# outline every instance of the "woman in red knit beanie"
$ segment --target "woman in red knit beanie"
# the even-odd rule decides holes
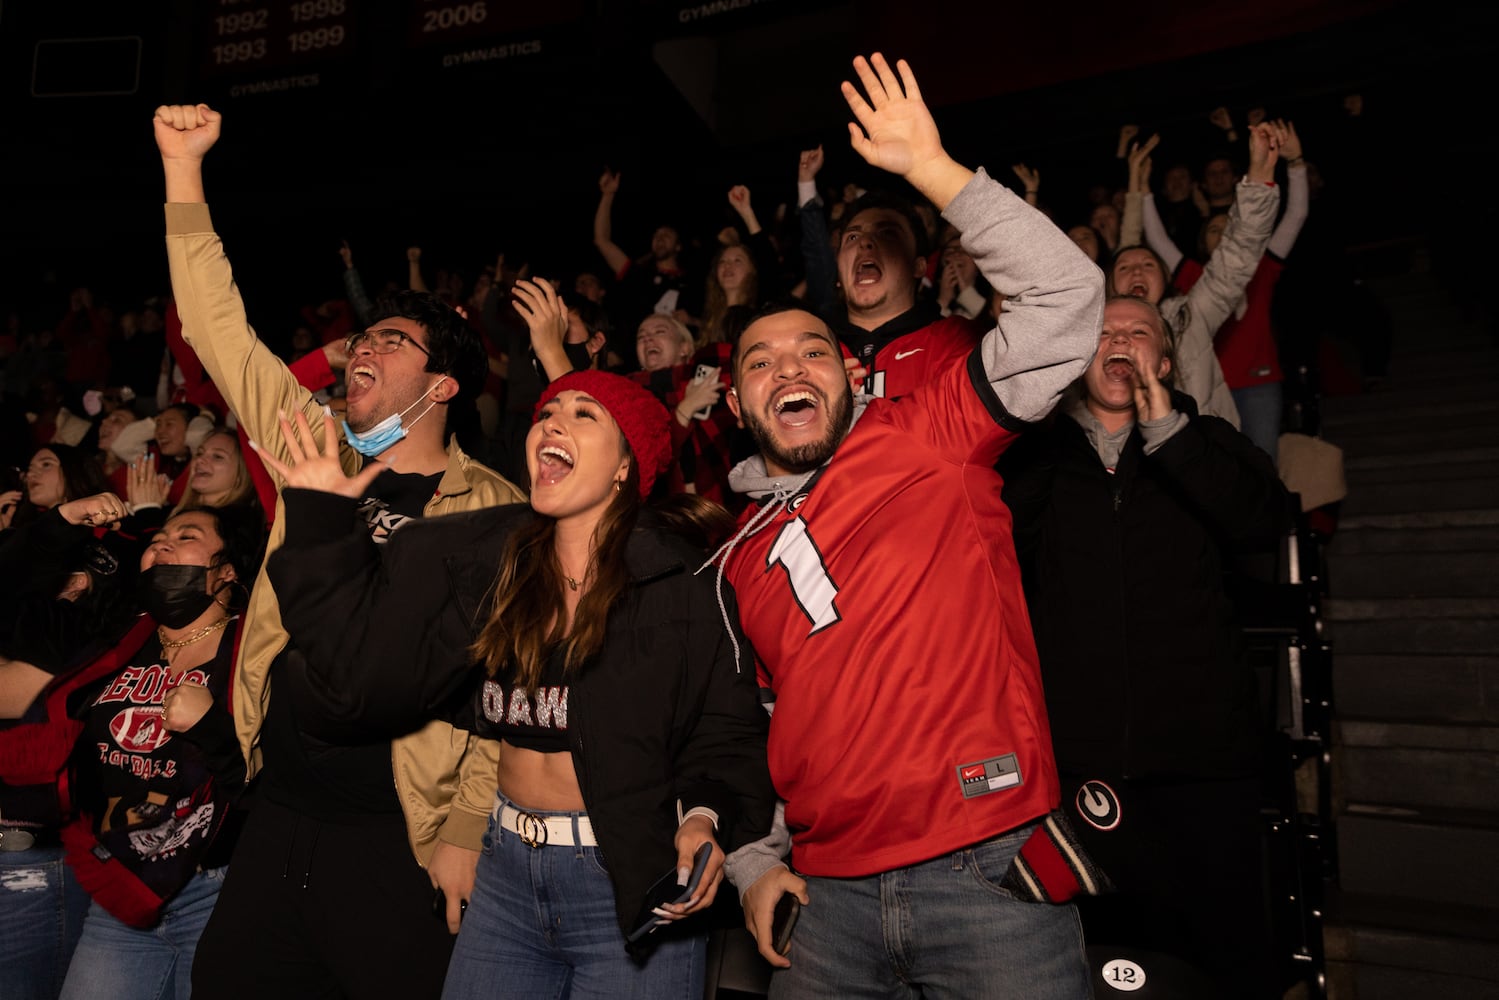
[[[289,540],[268,563],[289,633],[314,663],[336,620],[339,657],[359,666],[362,706],[388,726],[415,726],[446,711],[466,685],[473,693],[445,717],[498,746],[493,804],[472,890],[465,899],[433,905],[458,932],[444,997],[650,997],[703,994],[707,926],[701,916],[720,890],[724,855],[766,834],[775,803],[764,750],[768,724],[731,590],[718,594],[712,574],[697,575],[708,543],[733,526],[725,510],[700,497],[685,495],[647,504],[670,459],[669,414],[650,392],[625,377],[577,370],[544,389],[525,443],[531,502],[408,523],[378,547],[355,527],[332,546],[307,537],[322,505],[303,488],[284,491]],[[289,484],[357,496],[359,479],[323,478],[300,465],[278,468]],[[326,522],[333,537],[351,517]]]

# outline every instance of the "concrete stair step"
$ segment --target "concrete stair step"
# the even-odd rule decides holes
[[[1404,300],[1395,300],[1383,303],[1398,336],[1399,332],[1418,332],[1436,328],[1463,327],[1469,321],[1459,306],[1448,298],[1437,294]]]
[[[1473,398],[1420,399],[1412,400],[1401,399],[1398,393],[1376,393],[1363,397],[1342,397],[1348,399],[1380,398],[1386,405],[1354,408],[1325,407],[1322,416],[1323,433],[1331,433],[1334,429],[1372,427],[1392,430],[1411,420],[1437,418],[1452,422],[1499,424],[1499,400],[1491,392],[1499,386],[1472,386]],[[1492,391],[1486,395],[1481,394],[1483,387]]]
[[[1499,354],[1492,342],[1475,332],[1463,334],[1465,340],[1472,340],[1472,345],[1454,349],[1444,345],[1438,346],[1436,335],[1422,338],[1418,346],[1397,342],[1392,352],[1390,368],[1392,380],[1431,375],[1442,377],[1462,376],[1471,377],[1480,373],[1499,372]],[[1412,346],[1416,349],[1401,349]]]
[[[1442,311],[1424,320],[1418,317],[1412,322],[1403,322],[1397,317],[1393,322],[1392,353],[1392,370],[1397,368],[1402,358],[1448,352],[1480,352],[1494,347],[1494,341],[1480,325],[1458,311]]]
[[[1324,556],[1328,561],[1341,563],[1343,559],[1369,553],[1406,553],[1429,554],[1479,552],[1499,550],[1499,524],[1443,527],[1410,527],[1394,529],[1374,527],[1349,528],[1344,521],[1324,548]],[[1339,576],[1353,576],[1351,572],[1343,570]]]
[[[1491,350],[1470,345],[1450,353],[1463,357],[1445,362],[1430,361],[1431,355],[1422,355],[1408,368],[1401,360],[1392,358],[1386,377],[1376,386],[1359,395],[1397,394],[1408,390],[1424,391],[1441,386],[1469,387],[1493,383],[1499,376],[1499,360],[1489,360]],[[1355,398],[1351,396],[1338,398]]]
[[[1499,602],[1491,598],[1368,598],[1364,599],[1329,599],[1323,606],[1327,634],[1334,644],[1334,657],[1353,654],[1428,654],[1436,651],[1451,655],[1489,655],[1499,648],[1499,623],[1495,611]]]
[[[1499,440],[1499,427],[1483,424],[1453,423],[1430,419],[1416,421],[1411,424],[1397,423],[1394,427],[1354,428],[1340,428],[1324,435],[1327,441],[1341,448],[1346,458],[1403,455],[1441,450],[1493,448]]]
[[[1439,905],[1489,907],[1499,895],[1499,866],[1492,862],[1499,849],[1499,827],[1494,824],[1492,814],[1469,817],[1452,813],[1353,804],[1336,819],[1339,884],[1344,891]]]
[[[1345,599],[1331,598],[1325,602],[1323,608],[1326,619],[1331,622],[1352,622],[1376,620],[1468,619],[1477,620],[1492,619],[1499,615],[1499,600],[1484,598],[1415,598]]]
[[[1334,723],[1333,755],[1335,796],[1338,800],[1369,807],[1472,812],[1476,815],[1499,807],[1499,726],[1350,720],[1345,718]],[[1499,814],[1487,813],[1488,821],[1499,831]]]
[[[1396,279],[1385,277],[1372,277],[1365,279],[1365,285],[1387,309],[1397,309],[1407,306],[1415,308],[1435,308],[1455,305],[1450,293],[1429,271],[1418,274],[1401,275]]]
[[[1360,530],[1397,531],[1413,529],[1472,529],[1487,528],[1499,525],[1499,508],[1480,510],[1430,511],[1344,516],[1339,518],[1337,535]]]
[[[1334,887],[1328,891],[1324,940],[1327,951],[1328,993],[1331,1000],[1417,1000],[1459,998],[1466,1000],[1499,1000],[1499,910],[1483,907],[1432,905],[1374,894],[1351,893]]]
[[[1499,470],[1470,470],[1468,478],[1432,478],[1410,481],[1361,483],[1356,490],[1350,482],[1349,494],[1343,505],[1343,511],[1349,515],[1422,511],[1490,509],[1499,506]]]
[[[1373,486],[1389,483],[1413,483],[1460,480],[1489,475],[1499,476],[1499,461],[1493,465],[1491,474],[1481,463],[1470,461],[1385,461],[1374,464],[1367,458],[1350,467],[1348,461],[1344,462],[1345,478],[1351,491],[1358,487]],[[1462,454],[1462,452],[1447,452],[1443,455]],[[1413,459],[1427,456],[1409,456]],[[1472,451],[1481,452],[1485,449],[1474,449]]]
[[[1337,722],[1338,744],[1346,748],[1385,748],[1398,747],[1438,751],[1491,753],[1499,754],[1499,727],[1483,725],[1456,725],[1445,721],[1429,722],[1401,722],[1373,719],[1342,718]],[[1489,801],[1489,807],[1495,810],[1496,821],[1499,821],[1499,797]],[[1494,778],[1499,781],[1499,770],[1495,770]]]
[[[1499,402],[1491,403],[1487,400],[1457,400],[1457,402],[1418,402],[1411,405],[1391,406],[1384,412],[1359,412],[1355,414],[1322,414],[1321,435],[1333,441],[1361,436],[1432,429],[1432,420],[1445,427],[1487,427],[1494,432],[1490,442],[1499,441]]]
[[[1342,946],[1357,954],[1352,960],[1330,959],[1325,963],[1328,1000],[1499,1000],[1499,981],[1477,977],[1469,956],[1475,953],[1456,944],[1455,950],[1444,949],[1438,952],[1452,963],[1440,970],[1414,969],[1391,963],[1388,935],[1376,934],[1372,938],[1356,937],[1363,944]],[[1413,952],[1453,944],[1437,938],[1434,942],[1417,936],[1407,947]],[[1478,953],[1482,962],[1494,962],[1488,949]],[[1287,993],[1285,1000],[1298,1000],[1296,995]]]
[[[1430,551],[1378,552],[1354,554],[1339,553],[1330,565],[1329,574],[1333,591],[1342,599],[1429,597],[1499,597],[1499,554],[1491,549],[1485,551],[1450,551],[1438,553]]]
[[[1499,655],[1432,655],[1369,653],[1352,655],[1339,650],[1332,659],[1334,703],[1340,725],[1363,719],[1391,722],[1417,722],[1441,720],[1451,723],[1499,725]]]
[[[1335,414],[1323,414],[1323,435],[1336,443],[1351,439],[1396,433],[1427,433],[1450,429],[1477,428],[1490,430],[1493,436],[1483,446],[1492,447],[1499,446],[1499,406],[1484,399],[1420,404],[1405,409],[1393,402],[1379,415],[1363,415],[1343,421]],[[1499,394],[1499,381],[1492,386]]]
[[[1380,389],[1353,395],[1330,396],[1322,400],[1322,417],[1324,422],[1340,423],[1344,418],[1350,422],[1366,414],[1380,416],[1411,406],[1433,404],[1488,401],[1496,394],[1496,379],[1481,376],[1460,381],[1417,380],[1408,384],[1400,381],[1399,376],[1393,376]]]
[[[1411,470],[1413,475],[1418,475],[1425,469],[1450,465],[1469,468],[1482,467],[1489,463],[1499,463],[1499,445],[1491,447],[1429,451],[1415,454],[1398,456],[1385,456],[1373,455],[1344,459],[1345,471],[1359,473],[1370,470],[1389,469]]]

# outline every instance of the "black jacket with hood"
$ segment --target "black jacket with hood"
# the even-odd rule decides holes
[[[630,926],[652,881],[675,865],[678,811],[707,805],[719,815],[718,841],[726,853],[766,834],[776,802],[766,762],[767,715],[760,706],[752,656],[739,628],[731,591],[723,594],[741,652],[738,659],[719,607],[712,574],[693,575],[705,556],[643,511],[625,550],[631,583],[609,617],[603,650],[570,681],[569,740],[581,791],[613,883],[621,928]],[[323,493],[288,488],[285,492],[288,540],[271,558],[267,569],[281,599],[284,624],[309,663],[307,685],[319,697],[330,723],[345,731],[399,735],[439,715],[462,727],[485,673],[468,652],[484,623],[497,566],[510,532],[534,516],[528,504],[509,505],[409,523],[379,547],[356,522],[353,501]]]
[[[1001,463],[1040,659],[1058,767],[1065,774],[1086,777],[1158,778],[1246,776],[1255,773],[1259,726],[1255,686],[1224,580],[1227,557],[1231,552],[1273,548],[1290,524],[1292,502],[1268,456],[1221,418],[1199,415],[1191,398],[1173,391],[1173,405],[1187,422],[1149,454],[1139,427],[1130,430],[1113,473],[1106,469],[1084,425],[1094,423],[1080,402],[1064,403],[1050,424],[1026,434]]]

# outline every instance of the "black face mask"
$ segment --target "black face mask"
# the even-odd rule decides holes
[[[213,596],[207,592],[207,568],[202,566],[157,564],[142,573],[140,580],[142,608],[158,623],[170,628],[181,628],[196,620],[213,602]]]

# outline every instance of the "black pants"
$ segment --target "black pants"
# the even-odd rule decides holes
[[[1281,995],[1275,984],[1262,857],[1262,823],[1259,816],[1260,783],[1258,778],[1150,783],[1131,782],[1104,775],[1095,776],[1105,787],[1090,786],[1080,800],[1079,789],[1086,779],[1062,776],[1062,804],[1085,849],[1116,885],[1116,892],[1077,901],[1087,944],[1124,946],[1176,957],[1208,974],[1217,983],[1217,997],[1258,998]]]
[[[345,997],[355,1000],[395,997],[412,1000],[440,995],[453,942],[444,920],[433,915],[431,881],[412,856],[402,815],[372,815],[347,824],[322,823],[262,798],[254,806],[236,846],[222,892],[198,945],[192,973],[193,996],[199,1000],[234,998],[284,1000]]]

